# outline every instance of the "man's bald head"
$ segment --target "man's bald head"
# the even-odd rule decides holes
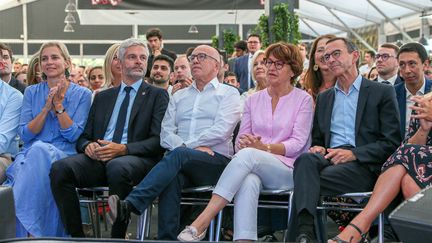
[[[214,78],[216,77],[220,67],[220,56],[218,52],[215,48],[205,45],[197,46],[189,57],[189,63],[190,61],[192,75],[195,80],[206,83],[210,82]]]

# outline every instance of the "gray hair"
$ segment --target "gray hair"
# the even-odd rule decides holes
[[[129,39],[124,40],[120,45],[118,52],[118,57],[121,62],[125,61],[124,60],[124,56],[126,52],[126,49],[132,46],[143,46],[145,50],[147,57],[148,57],[149,52],[147,47],[144,43],[144,42],[138,39],[133,38],[129,38]]]

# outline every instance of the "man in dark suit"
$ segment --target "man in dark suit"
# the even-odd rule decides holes
[[[12,62],[13,56],[11,48],[5,44],[1,43],[0,44],[0,53],[2,57],[3,63],[3,64],[5,64],[0,67],[0,79],[7,83],[11,86],[18,90],[22,93],[24,93],[24,91],[27,86],[26,84],[20,81],[13,78],[12,75],[12,69],[13,67]]]
[[[375,56],[375,60],[376,60],[375,64],[377,69],[378,75],[376,81],[386,84],[396,85],[403,82],[402,78],[398,74],[399,64],[397,58],[397,54],[399,50],[399,47],[393,44],[389,43],[385,43],[379,47],[378,52]]]
[[[324,59],[331,70],[338,77],[335,87],[318,95],[315,111],[312,135],[312,146],[309,152],[301,155],[294,163],[294,187],[293,210],[290,225],[290,241],[309,242],[316,239],[314,220],[318,217],[316,208],[322,194],[330,196],[351,192],[368,191],[372,190],[380,170],[381,165],[397,147],[401,140],[400,130],[398,124],[399,116],[395,94],[393,87],[368,80],[361,77],[356,67],[356,63],[359,57],[359,53],[356,46],[348,39],[338,37],[329,40],[326,45]]]
[[[251,77],[251,65],[252,58],[255,52],[261,49],[261,39],[259,35],[255,34],[250,34],[247,39],[248,54],[240,57],[236,58],[235,67],[234,71],[240,84],[240,88],[245,91],[247,91],[251,88],[255,87]]]
[[[400,74],[404,79],[406,81],[395,86],[396,93],[399,106],[400,116],[401,117],[400,124],[401,133],[406,136],[409,126],[410,116],[412,111],[410,107],[415,104],[410,99],[410,98],[417,95],[423,95],[431,91],[432,81],[425,78],[423,70],[429,65],[428,54],[424,46],[419,43],[414,42],[412,43],[408,43],[402,46],[397,54],[397,58],[400,66]]]
[[[146,83],[142,79],[146,70],[148,53],[144,43],[136,39],[127,39],[120,45],[118,55],[122,68],[122,82],[120,86],[99,92],[95,97],[89,114],[87,123],[83,133],[78,140],[76,147],[79,154],[55,162],[52,166],[50,174],[52,191],[58,207],[64,225],[71,237],[84,237],[81,222],[80,207],[75,188],[102,186],[109,185],[109,193],[118,195],[122,198],[126,197],[135,185],[139,183],[161,157],[164,150],[160,147],[160,138],[161,124],[169,99],[166,91],[152,86]],[[119,238],[125,238],[123,233],[128,225],[114,224],[112,228],[112,237]]]
[[[146,33],[146,37],[148,44],[148,48],[150,49],[151,53],[148,59],[148,66],[151,67],[153,66],[153,61],[156,56],[163,54],[169,57],[173,60],[176,60],[177,56],[175,53],[162,47],[163,43],[162,33],[160,29],[156,28],[150,28]],[[148,68],[145,77],[150,77],[150,72],[151,68]]]

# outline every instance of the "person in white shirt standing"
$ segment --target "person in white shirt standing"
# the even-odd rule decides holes
[[[362,76],[366,76],[369,72],[370,70],[373,66],[375,62],[375,52],[371,50],[369,50],[364,54],[364,58],[365,64],[359,67],[359,72]]]
[[[202,44],[196,48],[188,58],[191,66],[192,75],[194,79],[192,85],[176,92],[171,99],[162,123],[161,140],[161,145],[169,151],[163,158],[124,200],[119,200],[118,196],[114,195],[110,196],[108,201],[111,209],[110,218],[115,222],[129,222],[130,213],[141,214],[148,208],[156,197],[159,197],[158,230],[158,240],[175,240],[179,231],[181,189],[185,187],[215,184],[233,154],[232,137],[233,131],[240,118],[240,95],[235,88],[219,83],[217,76],[220,65],[220,56],[216,49]]]

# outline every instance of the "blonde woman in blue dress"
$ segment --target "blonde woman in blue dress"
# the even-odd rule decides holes
[[[15,160],[7,170],[7,180],[4,184],[13,187],[15,202],[17,226],[17,237],[33,236],[37,237],[48,236],[65,236],[66,232],[60,220],[59,213],[51,192],[49,177],[49,171],[53,162],[76,153],[75,142],[83,131],[90,107],[91,97],[91,91],[81,87],[67,80],[68,70],[71,66],[71,60],[67,49],[64,44],[56,42],[49,42],[42,45],[39,53],[40,65],[42,71],[43,81],[39,83],[28,87],[25,91],[18,131],[19,135],[24,142],[24,149],[18,153]]]

